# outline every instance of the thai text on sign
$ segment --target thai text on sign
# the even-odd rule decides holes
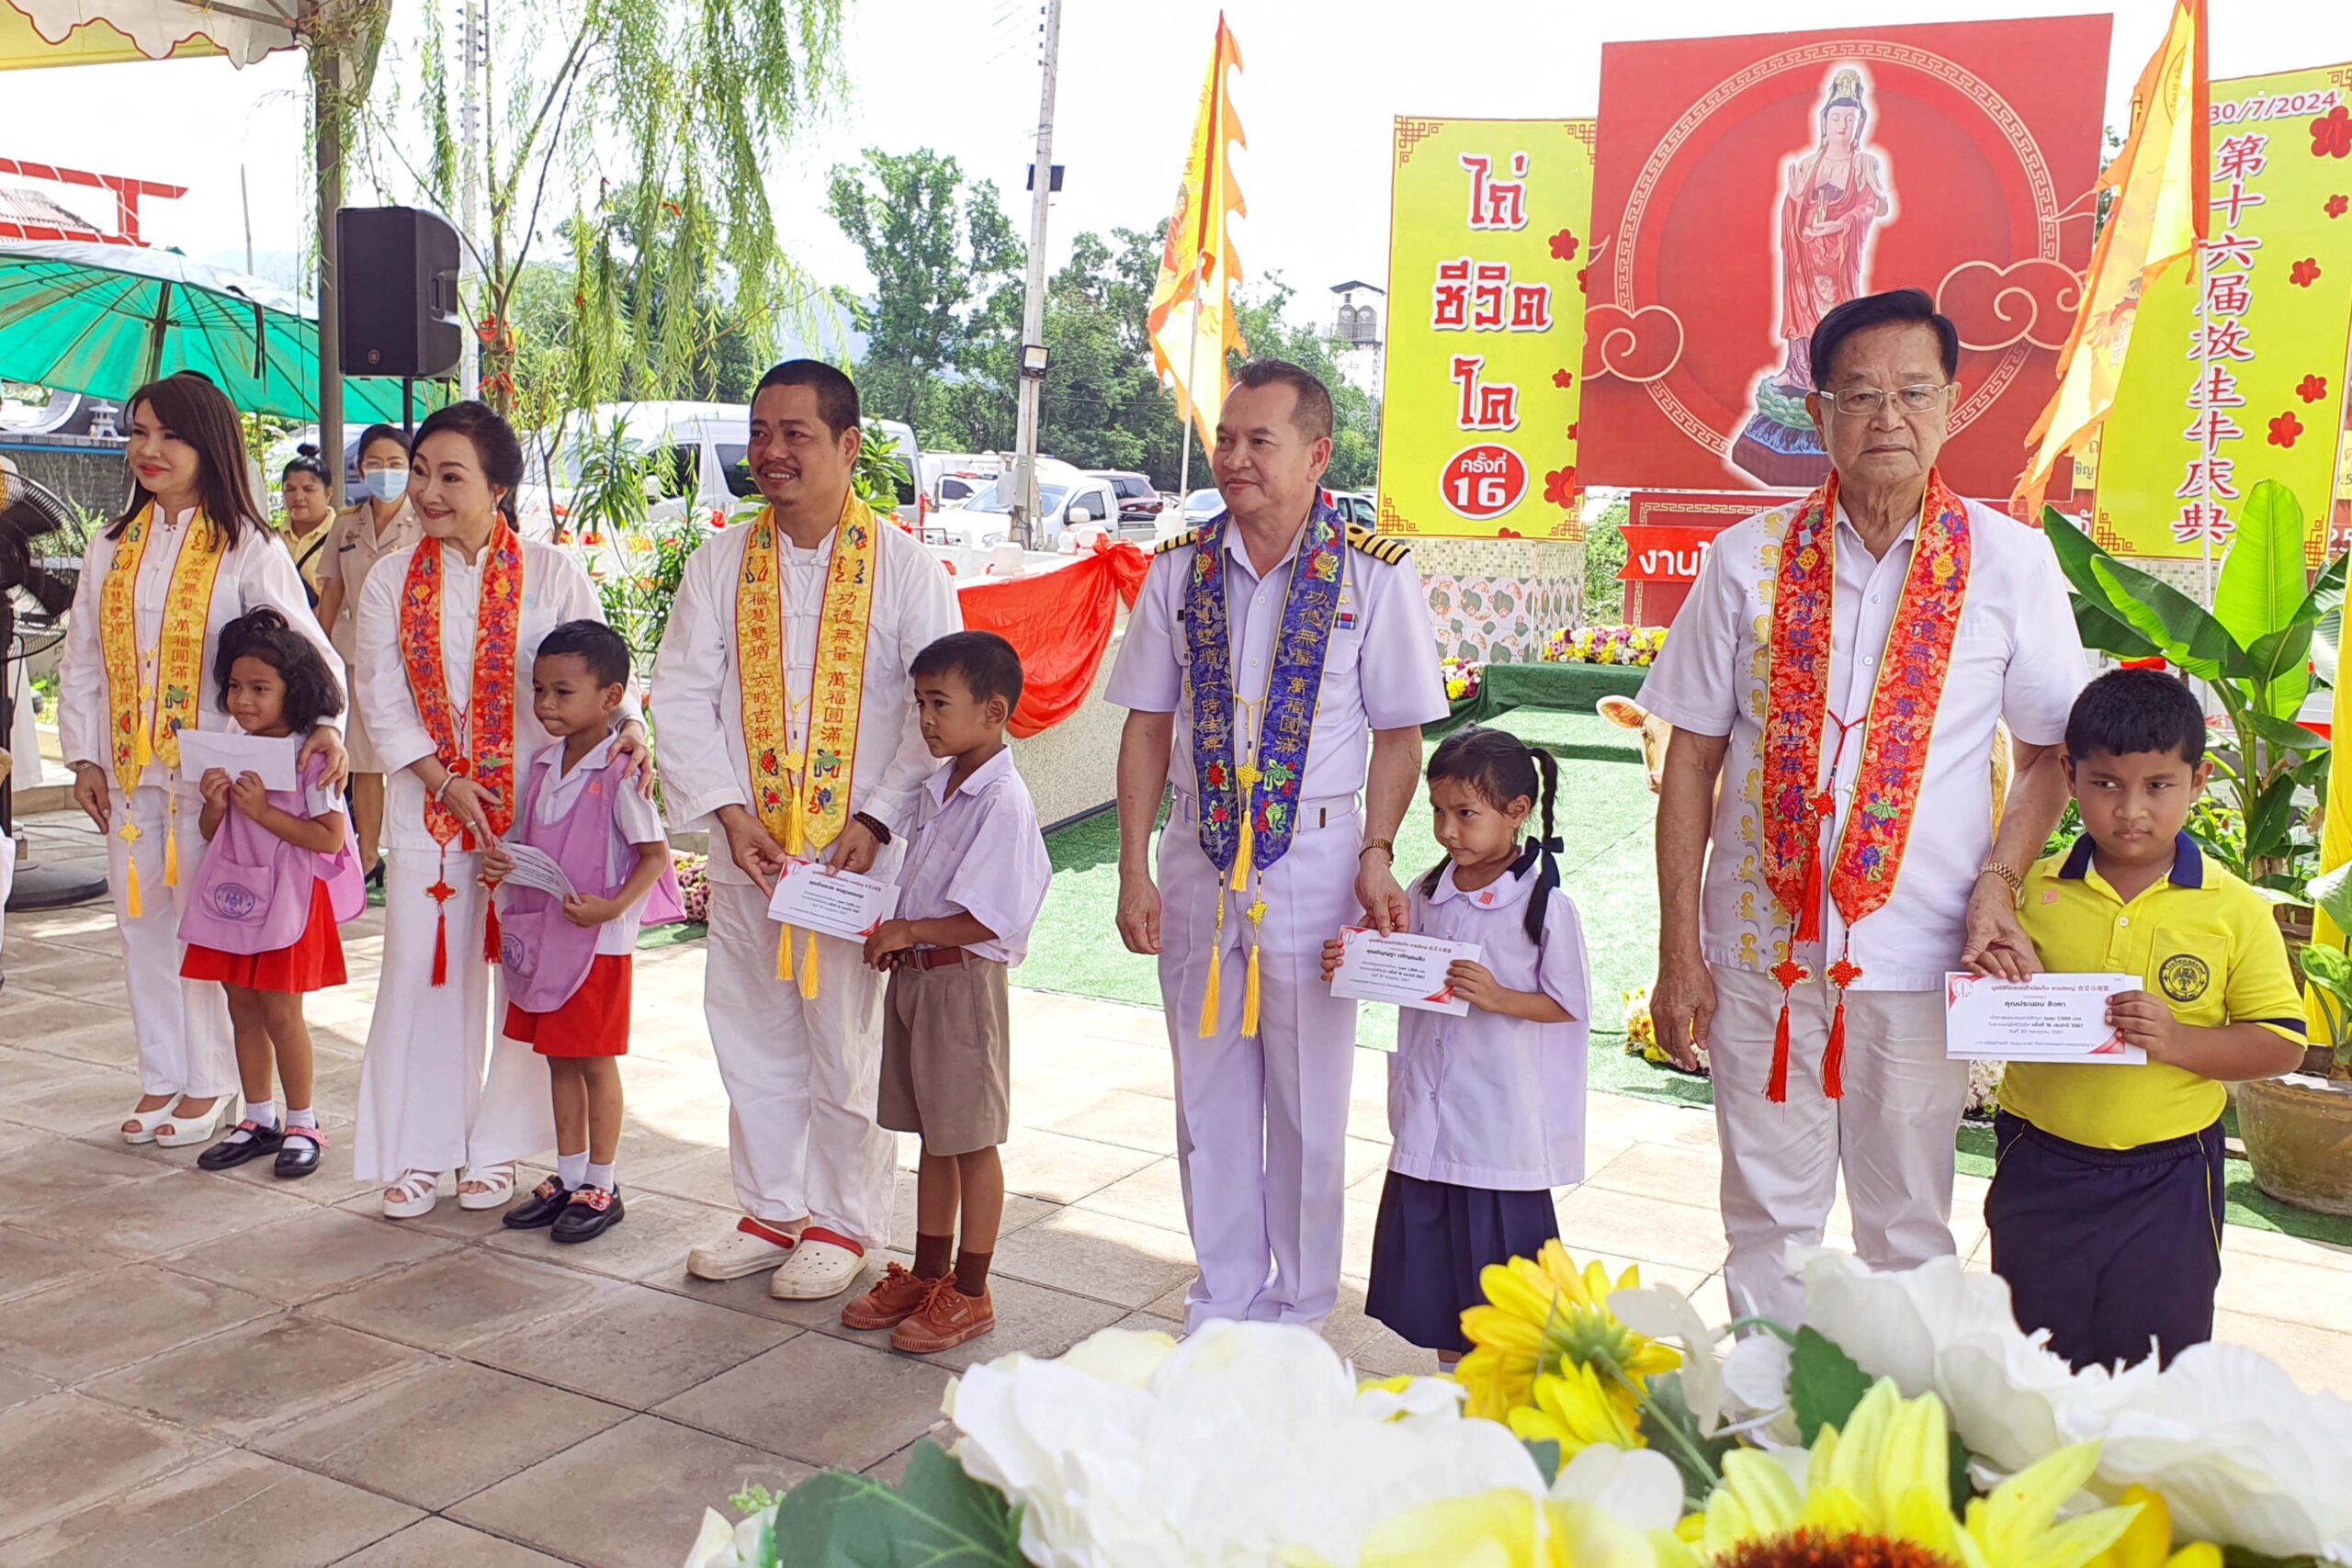
[[[1580,539],[1576,446],[1592,141],[1590,122],[1403,119],[1396,121],[1389,289],[1390,319],[1384,382],[1380,527],[1404,535]]]

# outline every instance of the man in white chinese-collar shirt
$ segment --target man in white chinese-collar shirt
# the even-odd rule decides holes
[[[1218,418],[1213,471],[1227,511],[1161,548],[1141,590],[1106,696],[1128,710],[1118,761],[1122,937],[1132,951],[1157,954],[1176,1076],[1179,1158],[1199,1275],[1187,1295],[1187,1327],[1219,1318],[1319,1324],[1337,1303],[1343,1220],[1343,1153],[1355,1037],[1356,1004],[1332,997],[1321,977],[1321,944],[1353,921],[1402,930],[1408,901],[1394,874],[1394,836],[1420,772],[1420,727],[1449,712],[1426,600],[1402,543],[1344,524],[1317,495],[1331,450],[1332,402],[1324,384],[1298,367],[1267,359],[1239,371]],[[1153,879],[1148,843],[1166,785],[1175,795]]]
[[[1811,411],[1833,468],[1821,491],[1731,526],[1714,541],[1640,697],[1673,728],[1661,780],[1657,846],[1661,919],[1659,972],[1650,1002],[1662,1046],[1690,1066],[1694,1037],[1711,1049],[1731,1310],[1794,1323],[1803,1303],[1788,1246],[1820,1242],[1842,1168],[1859,1256],[1873,1267],[1905,1269],[1953,1251],[1954,1137],[1968,1089],[1968,1064],[1945,1058],[1941,991],[1948,970],[2023,978],[2037,967],[2014,900],[2068,796],[2057,752],[2086,666],[2054,555],[2039,532],[1952,491],[1935,468],[1957,398],[1958,333],[1921,290],[1903,289],[1847,301],[1825,317],[1810,339]],[[2004,720],[2012,738],[2013,780],[1994,837],[1994,746]]]

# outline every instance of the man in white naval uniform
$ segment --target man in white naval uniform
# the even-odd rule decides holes
[[[1142,587],[1106,696],[1128,710],[1118,762],[1122,937],[1131,951],[1157,954],[1176,1077],[1179,1158],[1199,1275],[1187,1295],[1187,1328],[1218,1317],[1318,1325],[1337,1303],[1343,1226],[1343,1154],[1357,1006],[1331,996],[1320,975],[1320,945],[1350,922],[1402,930],[1408,905],[1394,874],[1394,836],[1421,770],[1420,727],[1449,712],[1426,600],[1402,543],[1344,525],[1316,500],[1332,446],[1329,392],[1309,372],[1280,361],[1254,361],[1238,374],[1219,418],[1213,470],[1227,512],[1161,549]],[[1216,614],[1199,586],[1201,552],[1210,548],[1230,682],[1214,682],[1208,746],[1196,745],[1197,649],[1216,645],[1193,621]],[[1290,835],[1270,865],[1263,818],[1235,857],[1228,830],[1253,788],[1272,793]],[[1175,792],[1153,882],[1148,845],[1165,785]],[[1205,848],[1227,826],[1227,861],[1246,872],[1239,890]],[[1284,750],[1283,694],[1296,694],[1298,721]],[[1209,834],[1200,825],[1204,786],[1216,798]],[[1318,578],[1337,588],[1318,607],[1310,587]],[[1242,800],[1220,793],[1236,763]],[[1257,1029],[1243,1026],[1254,993]]]
[[[2086,667],[2054,554],[2040,532],[1945,488],[1935,468],[1957,397],[1958,333],[1923,291],[1908,288],[1849,300],[1825,317],[1809,343],[1815,392],[1807,400],[1833,468],[1822,491],[1734,525],[1715,539],[1640,697],[1670,725],[1656,829],[1661,961],[1650,1004],[1663,1047],[1688,1066],[1694,1037],[1711,1048],[1731,1311],[1796,1322],[1804,1302],[1788,1247],[1820,1243],[1842,1168],[1858,1255],[1873,1268],[1905,1269],[1956,1250],[1949,1224],[1968,1064],[1945,1059],[1943,976],[1961,969],[2020,979],[2036,967],[2014,900],[2068,796],[2057,753]],[[1788,905],[1772,883],[1775,851],[1790,832],[1820,869]],[[1995,840],[1990,756],[2001,721],[2013,738],[2014,776]],[[1790,679],[1774,646],[1804,647],[1809,615],[1818,681]],[[1866,879],[1843,874],[1854,843],[1878,856]],[[1775,783],[1778,755],[1796,755],[1798,776]],[[1786,545],[1801,525],[1815,546]]]
[[[715,1280],[773,1269],[772,1294],[808,1300],[838,1294],[860,1274],[865,1250],[888,1239],[894,1137],[876,1125],[885,976],[864,965],[858,945],[829,937],[796,939],[793,978],[779,975],[779,928],[766,904],[786,853],[778,804],[827,765],[847,760],[846,802],[829,844],[819,831],[822,803],[812,792],[808,853],[849,870],[893,879],[916,821],[916,798],[935,766],[919,730],[908,666],[931,641],[962,628],[954,587],[942,564],[888,516],[847,504],[863,429],[856,390],[845,375],[816,361],[780,364],[763,379],[751,407],[748,465],[771,510],[763,523],[728,528],[691,557],[660,649],[653,682],[658,746],[673,819],[713,831],[705,1009],[718,1062],[730,1101],[731,1169],[744,1216],[734,1232],[691,1253],[690,1272]],[[839,597],[854,573],[834,571],[836,550],[855,551],[871,548],[872,593],[858,626],[855,597]],[[745,622],[775,614],[748,596],[746,566],[782,596],[780,625],[763,639],[742,635]],[[828,745],[853,716],[854,745]]]

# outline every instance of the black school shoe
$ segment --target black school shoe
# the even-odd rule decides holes
[[[550,1240],[560,1245],[589,1241],[625,1218],[625,1207],[617,1190],[608,1191],[590,1185],[573,1190],[570,1201],[553,1224]]]
[[[518,1229],[543,1228],[554,1224],[571,1200],[572,1190],[566,1188],[558,1177],[549,1175],[522,1201],[509,1207],[503,1213],[502,1223],[506,1228]]]
[[[273,1167],[273,1176],[282,1179],[292,1179],[309,1176],[319,1168],[326,1140],[322,1133],[314,1128],[288,1126],[281,1131],[282,1141]]]
[[[285,1134],[282,1127],[263,1129],[249,1119],[240,1122],[231,1134],[203,1151],[198,1157],[198,1168],[209,1171],[227,1170],[253,1159],[278,1153]]]

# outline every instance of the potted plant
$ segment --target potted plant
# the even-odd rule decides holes
[[[2302,953],[2302,974],[2327,1038],[2303,1073],[2239,1084],[2235,1099],[2239,1128],[2256,1184],[2267,1195],[2303,1208],[2336,1214],[2352,1214],[2352,936],[2336,945],[2312,944]],[[2352,931],[2352,863],[2315,877],[2309,886],[2312,902],[2344,931]]]

